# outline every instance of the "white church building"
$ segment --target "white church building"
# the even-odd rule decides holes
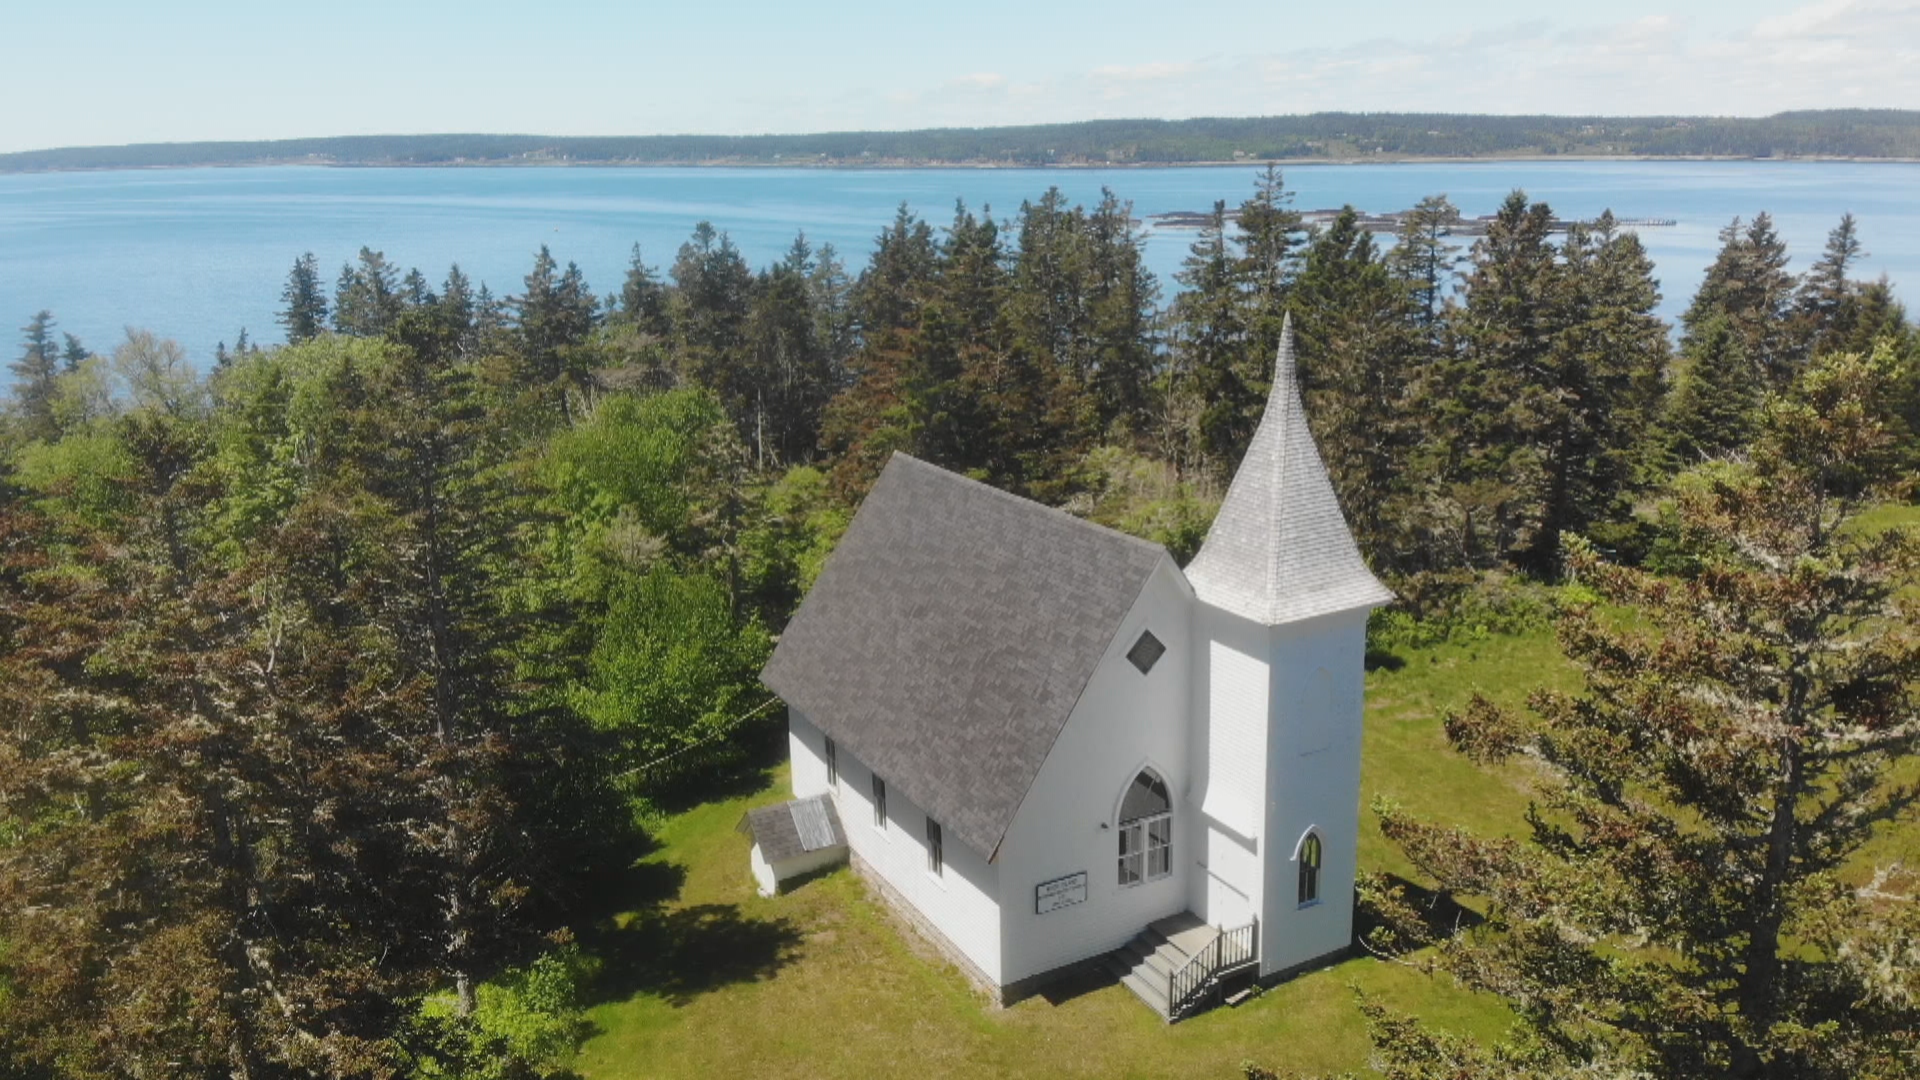
[[[1349,946],[1356,865],[1365,638],[1368,612],[1393,598],[1362,562],[1306,423],[1287,331],[1265,413],[1202,548],[1184,572],[1163,548],[994,489],[899,453],[889,462],[762,673],[789,709],[794,816],[758,812],[754,861],[764,892],[780,887],[781,865],[812,868],[841,851],[881,895],[999,1002],[1011,1002],[1066,974],[1103,964],[1169,1020],[1194,1010],[1230,976],[1273,978],[1331,959]]]

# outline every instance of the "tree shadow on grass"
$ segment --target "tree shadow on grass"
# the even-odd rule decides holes
[[[1424,887],[1396,874],[1379,874],[1371,877],[1371,887],[1355,890],[1352,949],[1358,954],[1394,957],[1482,925],[1485,916],[1458,903],[1451,894]],[[1378,898],[1371,902],[1363,894],[1370,892]]]
[[[1380,670],[1396,672],[1404,668],[1408,662],[1402,657],[1391,651],[1378,648],[1369,648],[1366,652],[1364,662],[1365,670],[1369,672]]]
[[[643,912],[622,926],[606,928],[593,944],[604,965],[593,989],[591,1004],[620,1000],[642,993],[659,996],[677,1008],[688,1005],[700,995],[730,984],[765,980],[800,956],[801,933],[786,919],[762,919],[745,916],[735,904],[708,904]]]

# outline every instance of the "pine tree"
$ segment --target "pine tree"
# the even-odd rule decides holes
[[[289,345],[310,340],[325,331],[327,324],[328,304],[322,287],[317,259],[311,251],[295,259],[282,295],[284,305],[276,319],[285,328]]]

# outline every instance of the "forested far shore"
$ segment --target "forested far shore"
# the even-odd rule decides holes
[[[477,134],[350,136],[264,141],[191,142],[60,148],[0,154],[0,172],[294,164],[349,166],[565,165],[945,166],[1140,166],[1261,161],[1367,161],[1565,157],[1920,160],[1920,111],[1846,109],[1785,112],[1765,117],[1584,117],[1387,113],[1324,113],[1272,117],[1114,120],[1004,127],[771,135],[552,136]]]
[[[1444,195],[1421,200],[1384,246],[1351,208],[1310,229],[1272,167],[1236,210],[1214,204],[1170,290],[1142,265],[1142,224],[1114,192],[1087,206],[1046,190],[1002,223],[961,203],[938,225],[901,206],[858,273],[803,234],[771,265],[752,267],[722,228],[703,221],[664,265],[636,246],[623,279],[599,288],[543,246],[514,294],[393,264],[371,247],[337,270],[296,251],[277,289],[286,345],[235,344],[203,372],[152,332],[92,344],[61,333],[56,312],[27,313],[0,428],[0,1076],[566,1077],[594,1005],[635,993],[692,994],[720,954],[615,945],[614,929],[676,917],[625,906],[640,875],[689,872],[640,859],[665,815],[759,790],[783,720],[757,673],[890,455],[904,453],[1193,556],[1263,412],[1288,323],[1310,425],[1360,550],[1401,599],[1370,623],[1371,661],[1423,640],[1481,639],[1526,618],[1556,622],[1588,689],[1534,695],[1529,718],[1478,700],[1444,729],[1474,762],[1522,757],[1560,786],[1504,839],[1475,840],[1383,804],[1374,817],[1440,906],[1383,877],[1368,884],[1371,949],[1438,967],[1513,1005],[1511,1045],[1494,1052],[1362,1001],[1388,1074],[1907,1077],[1920,1043],[1920,906],[1911,874],[1859,865],[1869,839],[1913,824],[1920,539],[1883,518],[1911,511],[1920,454],[1920,335],[1885,281],[1860,280],[1863,239],[1848,215],[1800,275],[1766,212],[1731,222],[1675,333],[1638,237],[1611,217],[1571,223],[1515,190],[1469,246]],[[687,913],[718,942],[751,937],[736,912]],[[1451,897],[1490,898],[1466,929]]]

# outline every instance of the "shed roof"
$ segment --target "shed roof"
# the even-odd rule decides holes
[[[1389,604],[1394,595],[1372,575],[1356,546],[1311,433],[1295,377],[1294,340],[1289,316],[1283,330],[1268,406],[1201,549],[1184,572],[1201,600],[1266,626],[1280,625],[1336,612]]]
[[[894,454],[761,674],[766,685],[970,848],[992,858],[1073,708],[1157,563],[1168,557],[1162,548],[981,484],[902,454]]]
[[[749,810],[742,822],[742,831],[748,831],[767,862],[774,864],[823,848],[845,845],[846,839],[831,800],[822,795]]]

